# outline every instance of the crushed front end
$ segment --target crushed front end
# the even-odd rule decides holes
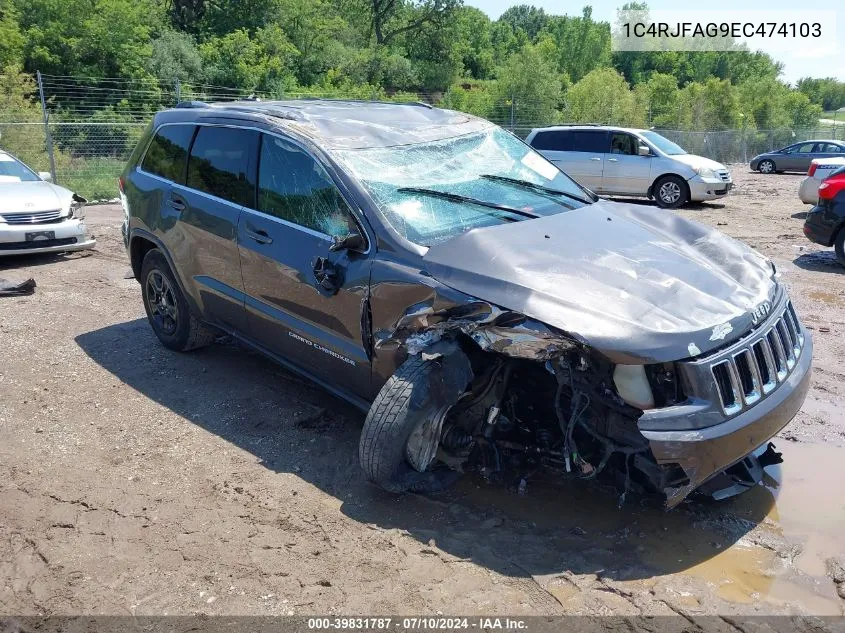
[[[553,471],[565,477],[588,480],[600,477],[616,484],[624,498],[629,492],[661,494],[669,509],[697,490],[719,499],[741,492],[761,480],[763,467],[780,459],[768,442],[795,416],[806,396],[811,372],[812,342],[784,293],[781,301],[763,322],[734,343],[691,359],[648,365],[619,365],[575,337],[524,316],[479,301],[435,312],[423,305],[407,312],[390,339],[401,340],[410,354],[425,354],[446,340],[456,342],[472,364],[472,379],[463,396],[449,408],[439,437],[438,458],[457,471],[477,471],[486,478],[522,488],[538,470]]]

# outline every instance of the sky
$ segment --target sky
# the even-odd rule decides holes
[[[743,15],[752,10],[760,13],[760,21],[764,22],[776,19],[779,11],[823,11],[826,18],[836,15],[834,20],[827,20],[823,25],[829,35],[823,47],[809,40],[793,40],[793,45],[783,46],[766,45],[757,47],[784,64],[784,69],[781,79],[793,83],[802,77],[834,77],[845,82],[845,7],[836,13],[832,8],[838,3],[827,0],[805,0],[801,3],[794,0],[765,0],[765,9],[761,9],[761,3],[744,0],[709,0],[703,5],[718,20],[727,19],[731,11],[742,10]],[[583,5],[590,4],[593,8],[593,18],[614,23],[616,16],[616,11],[626,0],[584,0],[574,3],[570,0],[564,4],[561,0],[465,0],[466,4],[477,7],[494,19],[498,18],[506,9],[515,4],[531,4],[551,14],[580,15]],[[677,0],[646,0],[651,11],[676,11],[679,4]]]

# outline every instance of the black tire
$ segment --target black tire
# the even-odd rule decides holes
[[[183,352],[208,345],[214,341],[216,332],[205,325],[193,314],[163,254],[157,249],[152,249],[145,255],[142,265],[140,277],[144,307],[152,329],[162,344],[170,349]]]
[[[686,182],[678,176],[672,175],[660,177],[655,183],[652,190],[654,199],[659,207],[666,209],[674,209],[682,206],[689,201],[689,190]]]
[[[776,173],[776,167],[774,161],[767,159],[760,161],[757,168],[758,172],[765,174],[772,174]]]
[[[443,407],[435,393],[439,377],[441,359],[425,360],[420,356],[411,356],[394,374],[383,387],[370,408],[363,427],[359,447],[359,461],[368,479],[389,492],[438,492],[450,486],[460,477],[460,473],[448,469],[435,461],[425,472],[420,472],[411,466],[406,456],[408,441],[415,428],[438,415]]]
[[[836,256],[839,263],[843,266],[845,266],[845,225],[839,229],[839,230],[834,242],[834,247]]]

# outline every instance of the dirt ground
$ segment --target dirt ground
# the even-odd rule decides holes
[[[831,252],[808,243],[800,231],[807,208],[796,198],[800,175],[760,176],[735,166],[736,188],[724,202],[702,205],[681,212],[746,241],[773,259],[816,343],[814,383],[804,408],[777,440],[786,460],[763,485],[727,503],[686,503],[671,513],[631,498],[619,509],[615,490],[532,480],[523,496],[470,477],[443,496],[389,495],[365,483],[356,459],[361,414],[259,356],[232,345],[219,345],[191,354],[174,354],[158,344],[144,318],[139,285],[130,278],[119,232],[121,213],[117,205],[91,207],[87,217],[99,244],[92,254],[0,259],[0,277],[37,279],[38,289],[32,297],[0,298],[0,614],[529,614],[844,614],[843,529],[845,514],[845,269],[837,266]]]

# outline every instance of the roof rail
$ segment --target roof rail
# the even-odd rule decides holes
[[[204,108],[211,107],[208,103],[200,101],[182,101],[177,103],[175,107],[182,109]]]

